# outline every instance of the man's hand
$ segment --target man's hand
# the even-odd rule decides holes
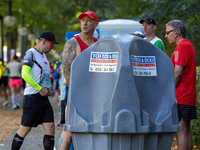
[[[57,70],[58,75],[59,74],[60,74],[61,69],[59,67]]]
[[[51,89],[48,89],[48,93],[47,96],[51,96],[53,92]]]
[[[48,96],[48,90],[46,88],[42,88],[39,92],[42,96]]]

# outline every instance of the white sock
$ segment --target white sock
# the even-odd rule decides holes
[[[16,96],[16,99],[17,103],[21,104],[20,103],[20,95],[19,92]]]
[[[12,95],[11,98],[13,105],[15,105],[15,95]]]

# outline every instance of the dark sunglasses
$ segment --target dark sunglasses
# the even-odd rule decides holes
[[[176,30],[168,30],[170,31],[166,31],[164,32],[168,35],[171,31],[172,32]]]

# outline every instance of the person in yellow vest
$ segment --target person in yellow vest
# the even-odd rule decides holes
[[[5,100],[3,104],[3,106],[7,106],[8,104],[8,96],[7,92],[8,84],[8,70],[6,66],[7,66],[7,63],[4,62],[3,58],[0,58],[0,70],[1,74],[0,81],[0,92],[3,88],[3,91]]]

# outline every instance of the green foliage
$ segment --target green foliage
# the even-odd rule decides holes
[[[199,119],[200,115],[200,67],[197,67],[197,75],[196,82],[197,98],[196,103],[197,113],[197,117],[198,119],[194,120],[193,119],[191,123],[192,125],[193,141],[195,146],[197,146],[197,148],[200,148],[200,117]]]
[[[199,28],[200,24],[200,11],[199,7],[200,5],[200,1],[198,0],[156,0],[152,1],[149,1],[149,4],[153,7],[144,8],[144,10],[141,15],[141,19],[147,16],[153,17],[157,22],[158,29],[156,31],[156,35],[162,39],[164,41],[166,53],[167,53],[169,57],[172,53],[174,49],[168,42],[168,41],[164,39],[165,32],[165,25],[168,21],[176,19],[181,20],[185,23],[187,30],[187,37],[192,43],[195,49],[196,55],[197,64],[200,65],[200,48],[199,50],[200,44],[199,42],[200,38],[200,32]]]
[[[139,20],[147,16],[152,17],[157,21],[157,26],[156,35],[161,38],[164,42],[165,46],[165,52],[170,58],[175,47],[175,45],[169,44],[167,40],[164,38],[165,32],[165,24],[169,21],[173,19],[179,19],[185,22],[188,32],[188,38],[193,44],[196,50],[197,62],[200,66],[200,49],[198,49],[200,46],[199,38],[200,40],[200,32],[199,28],[200,24],[200,10],[199,8],[200,4],[200,0],[132,0],[76,0],[42,0],[38,1],[28,0],[12,0],[12,13],[17,19],[17,23],[14,27],[10,28],[4,27],[4,37],[8,31],[16,32],[16,28],[21,27],[22,17],[23,12],[25,15],[25,23],[28,28],[30,33],[30,28],[32,28],[35,34],[39,31],[39,33],[46,30],[52,31],[55,35],[57,39],[62,43],[56,46],[56,52],[62,53],[65,41],[65,32],[80,32],[80,22],[77,18],[79,14],[88,10],[94,11],[97,14],[99,21],[102,21],[110,19],[130,19]],[[8,2],[0,0],[0,13],[4,18],[8,13]]]
[[[145,9],[150,8],[152,7],[152,3],[150,1],[152,0],[117,0],[119,1],[115,1],[116,8],[115,11],[115,17],[118,18],[125,19],[129,19],[140,20],[141,18],[141,16],[140,16],[144,11]]]
[[[22,18],[22,14],[25,14],[25,23],[27,28],[28,26],[30,32],[31,27],[36,35],[38,35],[38,31],[40,33],[46,30],[52,31],[55,35],[57,40],[62,43],[55,47],[57,52],[62,53],[65,42],[65,32],[80,32],[80,20],[77,18],[79,14],[88,10],[94,11],[97,15],[100,21],[112,18],[114,18],[113,13],[115,9],[114,5],[114,1],[100,0],[72,0],[74,1],[68,0],[41,0],[36,2],[31,0],[12,0],[12,13],[17,19],[17,23],[14,27],[10,28],[4,27],[4,40],[8,31],[15,32],[16,28],[21,27]],[[6,2],[0,1],[0,13],[4,18],[8,13],[8,3]]]

